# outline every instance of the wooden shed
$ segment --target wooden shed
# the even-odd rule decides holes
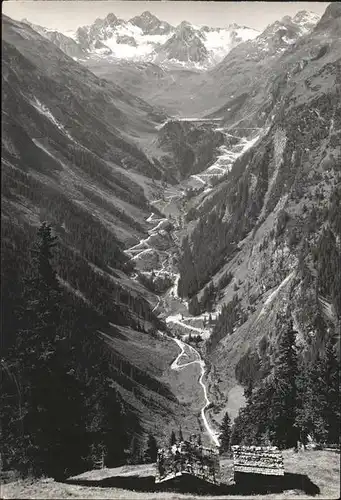
[[[271,446],[242,446],[237,445],[232,446],[233,456],[233,462],[234,478],[236,482],[238,482],[245,478],[245,474],[257,476],[284,476],[284,472],[283,457],[281,452],[277,447]]]
[[[218,449],[207,448],[191,442],[183,441],[168,448],[158,449],[157,462],[157,468],[155,482],[158,483],[185,475],[193,476],[205,481],[216,485],[220,484],[220,478],[219,455]]]

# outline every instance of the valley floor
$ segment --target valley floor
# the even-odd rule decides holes
[[[24,498],[36,499],[47,498],[57,499],[72,498],[101,498],[141,500],[163,499],[168,500],[185,499],[234,499],[249,498],[250,494],[241,494],[235,486],[231,485],[226,487],[232,491],[226,494],[198,495],[190,493],[167,490],[167,484],[163,483],[162,490],[156,488],[153,481],[154,464],[135,466],[126,466],[113,469],[107,469],[92,471],[77,477],[83,484],[68,484],[56,482],[51,479],[33,480],[25,480],[4,484],[0,489],[2,499]],[[281,493],[268,494],[264,493],[252,495],[254,499],[282,500],[289,499],[335,499],[340,497],[340,454],[330,451],[309,451],[294,453],[291,449],[283,452],[287,480],[285,490]],[[232,460],[227,458],[221,458],[221,481],[226,484],[231,483],[232,471]],[[124,478],[129,484],[129,490],[128,485],[122,488]],[[103,487],[105,483],[109,486],[109,481],[112,487]],[[96,486],[90,484],[96,480]],[[85,486],[87,481],[90,486]],[[118,483],[121,487],[117,487]]]

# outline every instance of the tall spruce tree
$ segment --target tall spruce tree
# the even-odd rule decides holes
[[[137,464],[141,462],[141,445],[139,440],[137,436],[135,435],[134,435],[131,440],[130,447],[130,456],[128,460],[129,463],[133,464]]]
[[[334,340],[331,335],[326,344],[324,353],[322,359],[322,364],[323,368],[322,375],[324,383],[323,398],[325,406],[321,412],[326,423],[327,435],[327,439],[329,443],[337,443],[340,438],[340,369],[340,365],[336,351]]]
[[[222,453],[228,451],[230,447],[231,433],[231,420],[229,416],[228,412],[226,412],[223,418],[222,423],[220,429],[220,452]]]
[[[189,308],[189,313],[194,316],[196,316],[200,315],[201,311],[201,308],[196,295],[194,295],[194,296],[191,301],[190,301],[188,306]]]
[[[302,360],[300,373],[298,377],[298,383],[299,407],[297,415],[297,425],[301,428],[302,437],[301,441],[305,442],[308,434],[316,441],[322,443],[337,443],[339,439],[340,419],[340,367],[332,335],[327,341],[323,352],[318,354],[313,363],[307,363]]]
[[[253,380],[250,378],[247,385],[244,389],[244,396],[246,400],[247,404],[249,401],[250,403],[252,399],[253,389]]]
[[[271,403],[269,429],[270,433],[270,439],[281,448],[286,448],[296,446],[299,436],[296,419],[298,402],[296,380],[298,372],[298,366],[296,346],[296,333],[293,327],[292,321],[290,321],[288,328],[282,335],[279,347],[279,355],[275,371],[273,385],[274,390]]]
[[[191,249],[188,237],[184,237],[182,244],[182,256],[180,264],[180,278],[178,286],[178,293],[180,297],[186,297],[184,296],[192,297],[197,290],[198,286],[197,271],[195,266]]]
[[[96,449],[103,448],[108,466],[119,465],[124,459],[128,446],[126,429],[135,429],[136,422],[131,413],[126,411],[119,395],[111,386],[107,375],[110,371],[110,356],[95,333],[107,321],[96,311],[74,295],[59,287],[58,279],[53,264],[54,256],[63,255],[64,247],[58,244],[50,226],[45,223],[39,229],[34,249],[30,250],[34,235],[16,238],[16,232],[10,233],[2,243],[2,247],[5,251],[5,263],[17,272],[1,272],[6,279],[4,291],[10,290],[6,303],[5,334],[8,340],[1,357],[0,430],[4,468],[17,470],[24,474],[30,472],[36,475],[42,474],[61,479],[91,467],[96,456]],[[66,264],[59,261],[59,267]]]
[[[145,459],[147,463],[153,463],[155,462],[157,458],[157,454],[158,446],[155,438],[153,435],[149,434],[147,443],[147,447],[145,453]]]
[[[176,436],[174,431],[173,429],[170,437],[170,446],[174,445],[175,443],[176,445]]]
[[[66,333],[60,325],[63,309],[62,305],[63,295],[58,282],[56,273],[52,266],[53,250],[56,244],[56,238],[52,234],[51,226],[43,222],[38,231],[31,271],[24,281],[24,305],[21,312],[20,325],[17,337],[17,357],[19,365],[18,370],[25,410],[23,420],[25,451],[26,458],[34,474],[47,474],[56,478],[63,478],[72,470],[76,470],[83,454],[86,453],[85,426],[82,399],[82,385],[69,371],[72,365],[71,358],[72,349],[65,346]]]
[[[60,291],[55,272],[51,266],[52,250],[55,244],[55,239],[52,235],[50,226],[45,223],[38,230],[37,244],[33,251],[32,266],[30,274],[24,281],[24,304],[21,313],[21,323],[17,337],[17,347],[20,375],[24,400],[26,405],[24,423],[27,457],[32,466],[32,472],[40,474],[46,472],[51,473],[48,455],[53,447],[49,434],[52,433],[50,407],[52,400],[50,387],[55,387],[57,391],[60,386],[52,382],[56,372],[56,333],[59,316]]]

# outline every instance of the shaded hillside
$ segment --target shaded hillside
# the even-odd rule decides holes
[[[153,170],[153,166],[139,149],[134,145],[133,136],[154,133],[155,125],[165,120],[165,115],[142,100],[125,91],[121,87],[98,78],[92,73],[70,58],[54,45],[48,41],[24,23],[15,22],[4,16],[3,21],[3,40],[14,47],[31,64],[25,68],[30,68],[34,75],[41,77],[41,84],[46,86],[45,92],[51,91],[59,100],[58,105],[63,107],[65,102],[63,121],[64,127],[68,130],[72,128],[72,136],[75,140],[86,141],[90,139],[97,142],[103,155],[110,156],[111,161],[124,166],[122,162],[126,158],[128,168],[133,166],[138,170],[148,174]],[[28,93],[34,90],[34,80],[31,85],[26,81]],[[58,118],[62,115],[52,108],[51,112]],[[84,144],[96,150],[96,142],[92,144]],[[131,154],[135,162],[128,162]],[[82,105],[86,100],[87,106]],[[23,72],[20,77],[25,78]],[[45,78],[49,79],[45,85]],[[45,64],[48,58],[49,64]]]
[[[318,25],[310,37],[302,38],[283,56],[288,58],[288,67],[283,66],[283,73],[278,69],[276,79],[265,80],[262,87],[274,90],[277,82],[282,81],[271,121],[256,144],[243,156],[236,161],[233,168],[194,212],[193,219],[200,217],[188,240],[184,241],[180,269],[179,293],[183,296],[193,296],[198,292],[199,301],[209,293],[220,307],[225,304],[214,328],[208,346],[212,363],[218,369],[217,376],[221,381],[212,380],[212,385],[224,392],[235,384],[234,366],[242,356],[246,370],[251,370],[253,380],[261,380],[276,363],[279,326],[282,315],[288,314],[293,319],[302,356],[309,362],[323,352],[326,341],[337,333],[340,323],[340,234],[341,128],[340,88],[341,78],[340,39],[337,35],[341,18],[331,16],[321,31]],[[320,52],[321,37],[328,42],[328,49]],[[256,351],[260,361],[253,365],[253,356]],[[310,59],[303,63],[304,54],[309,54]],[[200,291],[206,283],[210,283],[205,292]],[[262,373],[259,362],[267,367]],[[239,376],[239,381],[245,384],[245,378]]]
[[[76,59],[83,58],[87,56],[86,52],[81,45],[71,38],[55,30],[48,29],[30,22],[26,18],[21,21],[28,25],[44,37],[47,38],[69,56]]]
[[[101,216],[102,223],[122,241],[133,241],[141,236],[145,230],[144,220],[151,210],[144,191],[148,184],[148,176],[161,177],[162,172],[154,166],[128,136],[128,129],[153,131],[154,125],[149,113],[152,108],[116,87],[99,79],[70,59],[52,44],[43,39],[24,24],[13,24],[5,19],[3,40],[3,156],[5,160],[4,174],[13,184],[15,175],[25,178],[24,184],[33,181],[39,191],[35,215],[36,219],[40,208],[39,197],[45,197],[52,206],[56,198],[68,197],[77,202],[78,210],[85,211],[90,218]],[[134,181],[125,174],[129,168],[147,177],[141,185]],[[65,221],[65,210],[54,210],[58,223],[62,225]],[[49,185],[51,196],[38,188],[41,184]],[[25,43],[27,36],[31,36],[29,44]],[[139,112],[139,102],[142,106]]]
[[[145,432],[152,432],[160,439],[166,439],[168,424],[176,427],[183,416],[182,409],[165,379],[165,373],[177,351],[175,344],[156,335],[156,329],[164,327],[152,311],[149,301],[154,302],[154,295],[132,278],[133,266],[123,251],[126,244],[133,244],[147,234],[145,220],[152,210],[145,195],[154,189],[149,174],[157,179],[162,173],[134,142],[132,134],[151,134],[161,115],[144,102],[121,89],[96,77],[26,25],[4,18],[3,28],[2,201],[2,394],[3,398],[2,431],[6,437],[3,460],[5,468],[18,468],[25,472],[47,473],[63,477],[63,460],[45,459],[46,443],[50,443],[57,456],[66,457],[75,442],[67,437],[75,421],[66,418],[69,401],[75,400],[74,419],[81,414],[78,438],[84,449],[75,444],[65,468],[68,472],[93,467],[108,436],[121,434],[121,442],[107,442],[107,460],[112,463],[118,463],[139,455],[143,449]],[[57,278],[45,294],[41,292],[46,285],[36,261],[37,230],[43,220],[49,222],[57,239],[51,262]],[[147,361],[149,355],[160,359],[159,367],[140,363],[133,337],[138,338],[139,348]],[[49,442],[53,413],[62,437],[54,435]],[[48,317],[54,314],[52,323],[44,324],[44,308]],[[46,305],[44,301],[50,294],[57,300]],[[166,427],[159,429],[159,418],[165,418]],[[46,343],[40,340],[39,331],[46,332]],[[44,414],[41,421],[35,413],[41,407]],[[31,361],[30,355],[36,350],[41,354]],[[48,362],[50,355],[56,364],[50,369]],[[52,387],[58,388],[54,400]],[[35,392],[30,396],[30,383]]]
[[[222,133],[212,129],[212,124],[199,123],[188,121],[182,121],[174,119],[163,125],[155,142],[159,151],[158,156],[161,165],[176,178],[180,181],[189,177],[190,175],[199,173],[213,163],[217,155],[218,147],[222,145],[224,141],[224,137]]]

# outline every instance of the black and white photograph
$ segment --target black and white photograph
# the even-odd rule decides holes
[[[0,375],[0,499],[225,500],[323,500],[340,498],[341,179],[341,2],[262,1],[94,0],[5,0],[2,4],[1,319]]]

